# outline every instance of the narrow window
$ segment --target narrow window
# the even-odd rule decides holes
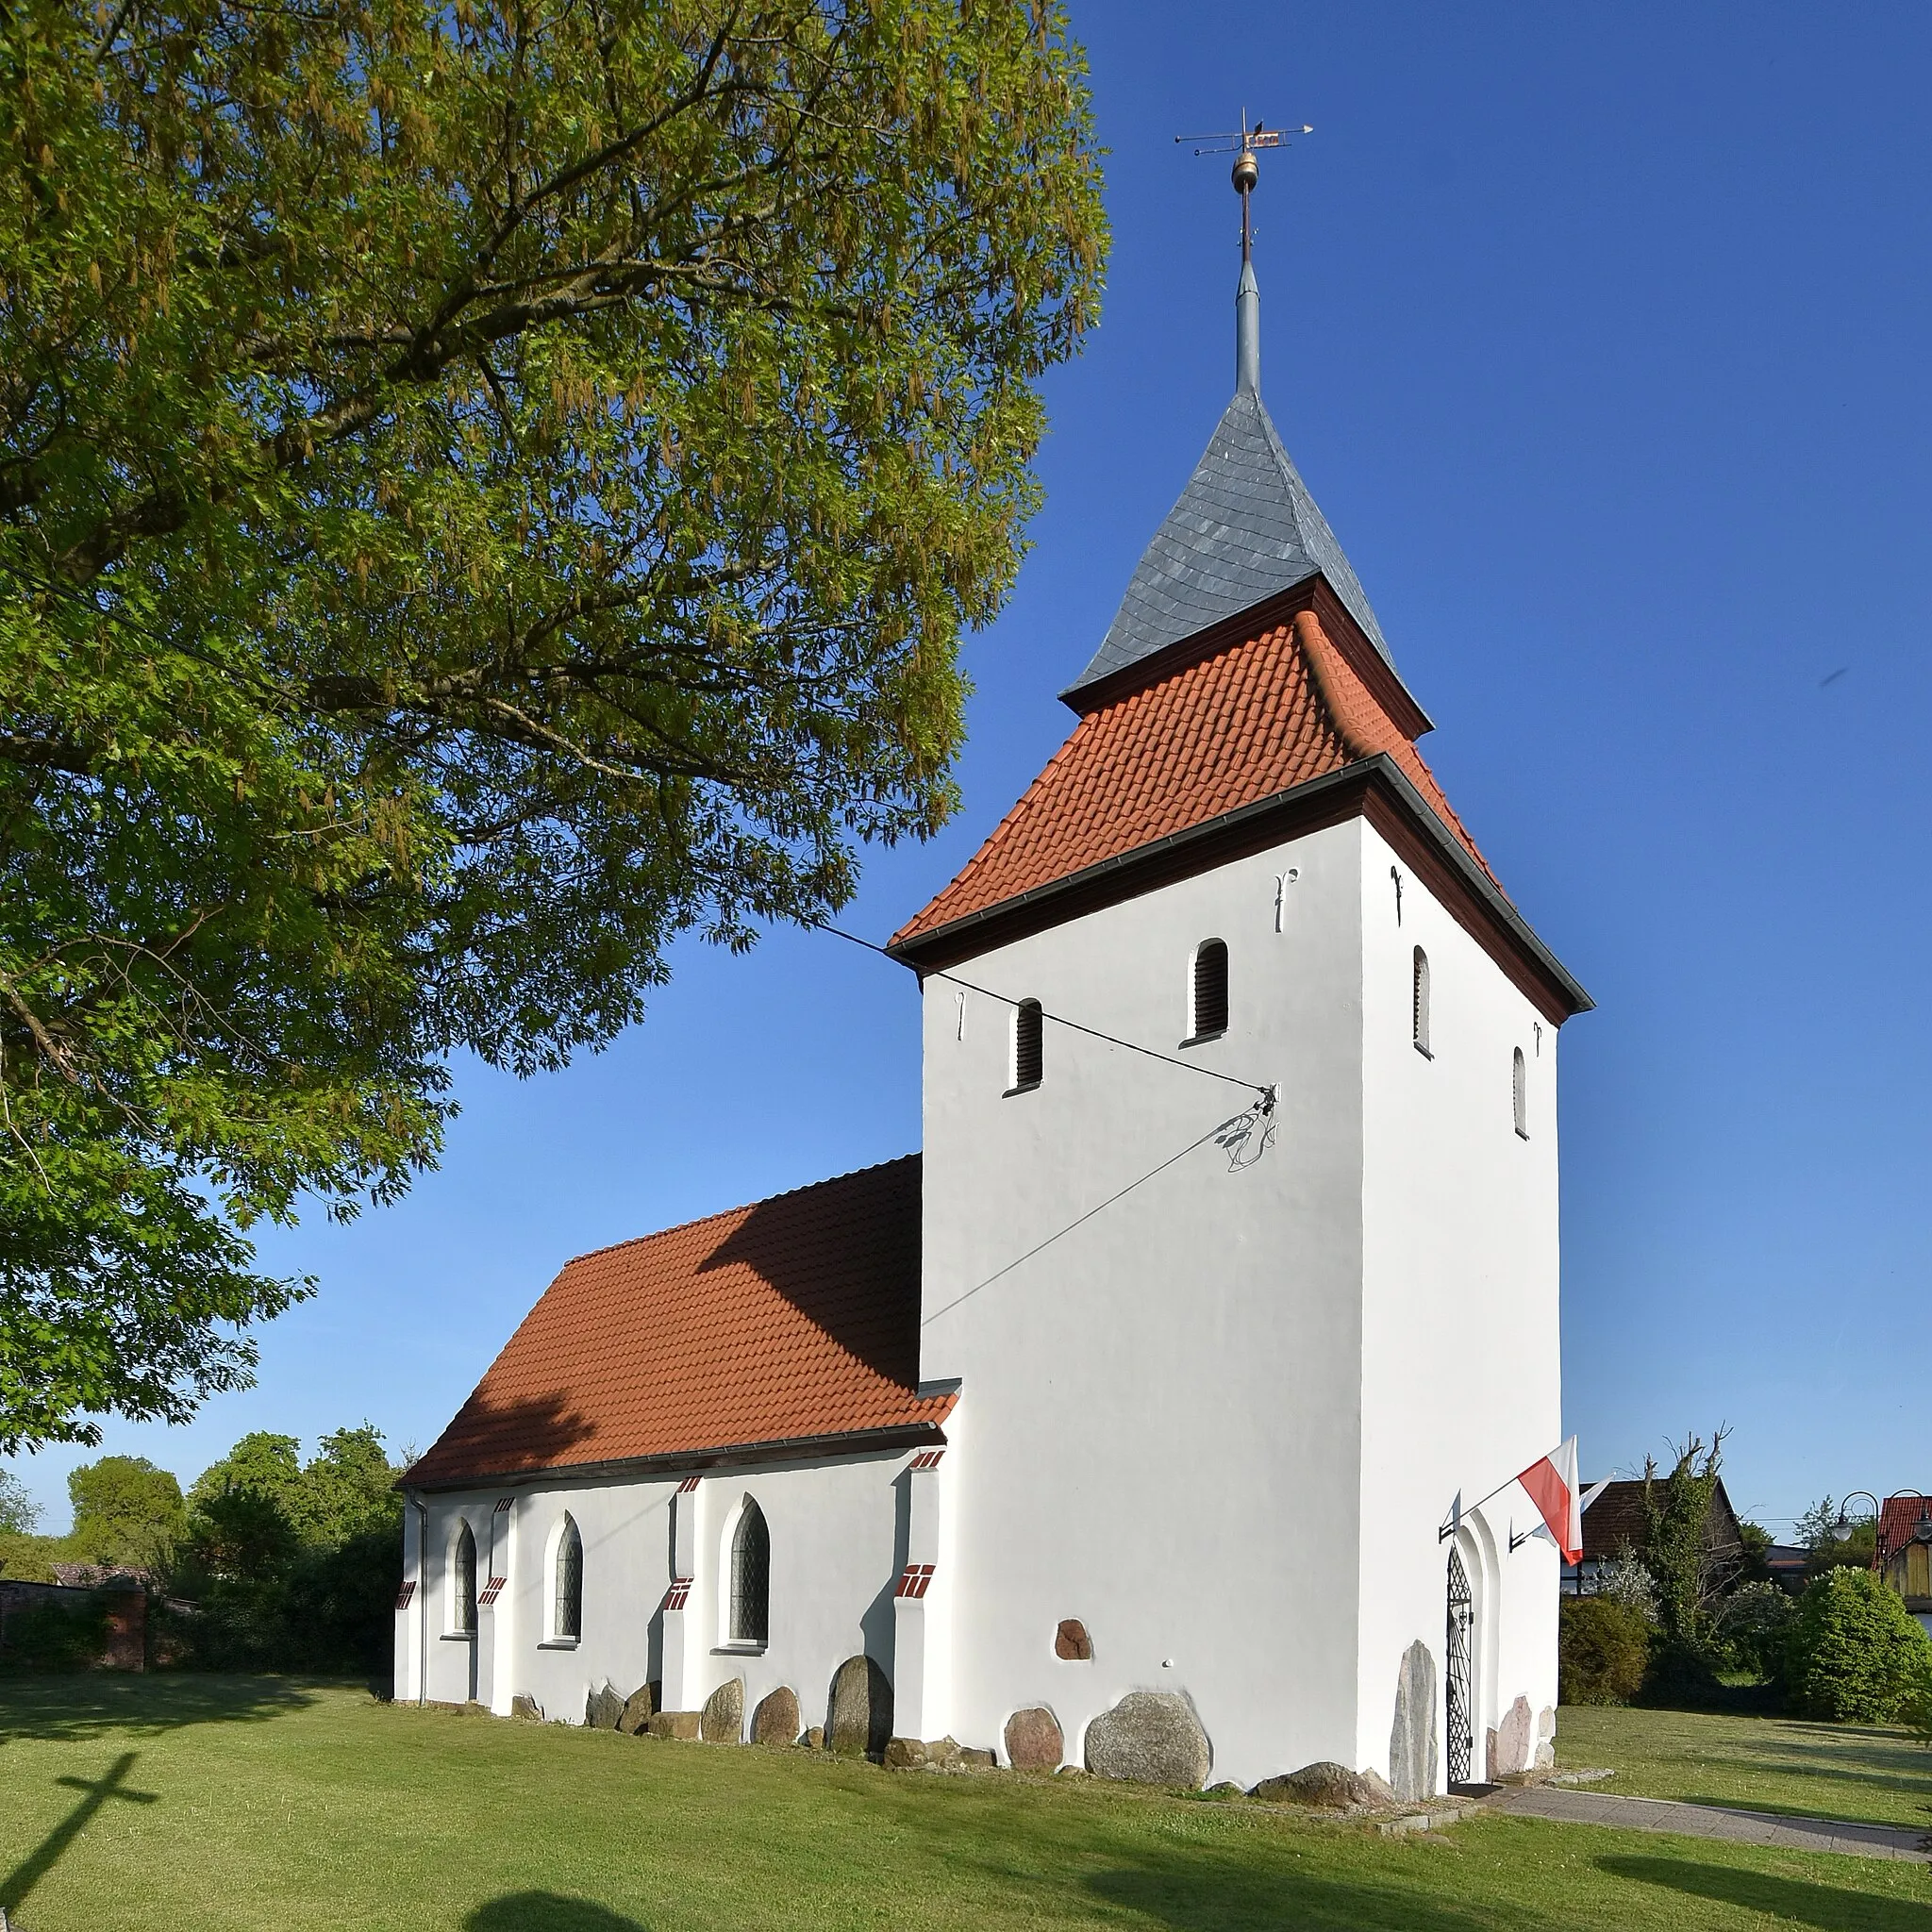
[[[1522,1048],[1513,1048],[1512,1075],[1512,1099],[1514,1126],[1516,1134],[1524,1140],[1528,1139],[1525,1059]]]
[[[558,1639],[578,1639],[581,1633],[583,1552],[580,1534],[573,1519],[566,1515],[556,1556],[554,1620],[553,1635]]]
[[[1027,1000],[1019,1004],[1013,1014],[1010,1091],[1018,1092],[1037,1087],[1041,1082],[1043,1062],[1043,1016],[1039,1001]]]
[[[1214,1037],[1225,1032],[1229,1018],[1228,953],[1224,942],[1217,939],[1203,941],[1194,954],[1189,1036],[1197,1040]]]
[[[1419,945],[1413,953],[1412,1020],[1412,1038],[1416,1049],[1426,1057],[1432,1057],[1431,1036],[1429,964],[1425,953]]]
[[[476,1548],[474,1534],[468,1524],[464,1523],[456,1541],[453,1555],[450,1616],[452,1632],[473,1634],[476,1626]]]
[[[768,1638],[770,1546],[768,1527],[758,1504],[746,1496],[731,1544],[730,1638],[733,1642],[765,1643]]]

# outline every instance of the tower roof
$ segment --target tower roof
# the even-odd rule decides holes
[[[1231,399],[1189,482],[1143,553],[1099,650],[1064,696],[1074,702],[1086,688],[1316,575],[1323,576],[1391,671],[1394,667],[1374,610],[1351,565],[1285,448],[1257,391],[1243,389]]]

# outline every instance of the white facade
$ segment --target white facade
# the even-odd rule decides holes
[[[580,1719],[590,1690],[659,1683],[661,1707],[694,1711],[719,1684],[742,1676],[747,1716],[769,1690],[792,1687],[806,1725],[823,1723],[832,1672],[863,1652],[892,1678],[897,1733],[998,1748],[1010,1713],[1044,1705],[1078,1763],[1086,1726],[1131,1690],[1174,1690],[1193,1706],[1213,1747],[1212,1778],[1249,1784],[1324,1757],[1388,1774],[1403,1655],[1420,1641],[1434,1662],[1439,1790],[1446,1779],[1445,1520],[1551,1448],[1559,1433],[1555,1027],[1365,817],[1353,817],[994,946],[948,977],[925,979],[922,1387],[958,1390],[942,1457],[909,1450],[425,1496],[411,1600],[398,1608],[397,1694],[509,1707],[520,1693],[555,1718]],[[1465,1517],[1455,1538],[1473,1594],[1472,1775],[1487,1769],[1486,1734],[1505,1730],[1503,1770],[1521,1768],[1537,1734],[1502,1722],[1518,1698],[1540,1718],[1556,1705],[1557,1553],[1539,1537],[1528,1500],[1514,1487]],[[725,1621],[731,1522],[747,1494],[764,1510],[771,1537],[770,1641],[734,1645]],[[1046,1021],[1039,1086],[1012,1092],[1014,1007],[1022,999],[1170,1057],[1156,1058]],[[1212,938],[1229,950],[1229,1023],[1219,1038],[1188,1039],[1194,951]],[[477,1540],[477,1583],[508,1578],[470,1636],[455,1628],[451,1554],[462,1521]],[[556,1552],[566,1511],[582,1537],[583,1620],[575,1641],[555,1631]],[[1271,1142],[1216,1143],[1267,1085],[1277,1093]],[[1091,1635],[1091,1661],[1055,1656],[1056,1626],[1072,1617]],[[1427,958],[1427,1054],[1415,1044],[1416,948]]]

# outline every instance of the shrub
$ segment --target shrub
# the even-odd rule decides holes
[[[1805,1592],[1788,1646],[1787,1669],[1794,1707],[1807,1716],[1840,1722],[1888,1723],[1904,1715],[1907,1706],[1932,1683],[1932,1643],[1898,1596],[1870,1571],[1834,1569],[1813,1582]]]
[[[1608,1598],[1586,1596],[1562,1598],[1559,1636],[1559,1693],[1562,1703],[1574,1705],[1614,1705],[1628,1703],[1641,1688],[1648,1668],[1655,1632],[1653,1626],[1628,1604]]]
[[[1782,1678],[1790,1638],[1799,1613],[1796,1600],[1774,1583],[1761,1581],[1742,1585],[1724,1601],[1717,1617],[1717,1635],[1737,1668],[1752,1671],[1762,1678],[1774,1681]]]
[[[101,1596],[92,1594],[72,1603],[49,1597],[15,1609],[6,1617],[5,1661],[13,1667],[47,1671],[80,1671],[97,1665],[106,1651],[108,1630],[108,1607]]]

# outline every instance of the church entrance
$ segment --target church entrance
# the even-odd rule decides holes
[[[1471,1782],[1473,1736],[1472,1706],[1473,1594],[1458,1551],[1452,1546],[1447,1568],[1446,1677],[1445,1714],[1447,1781],[1450,1790]]]

